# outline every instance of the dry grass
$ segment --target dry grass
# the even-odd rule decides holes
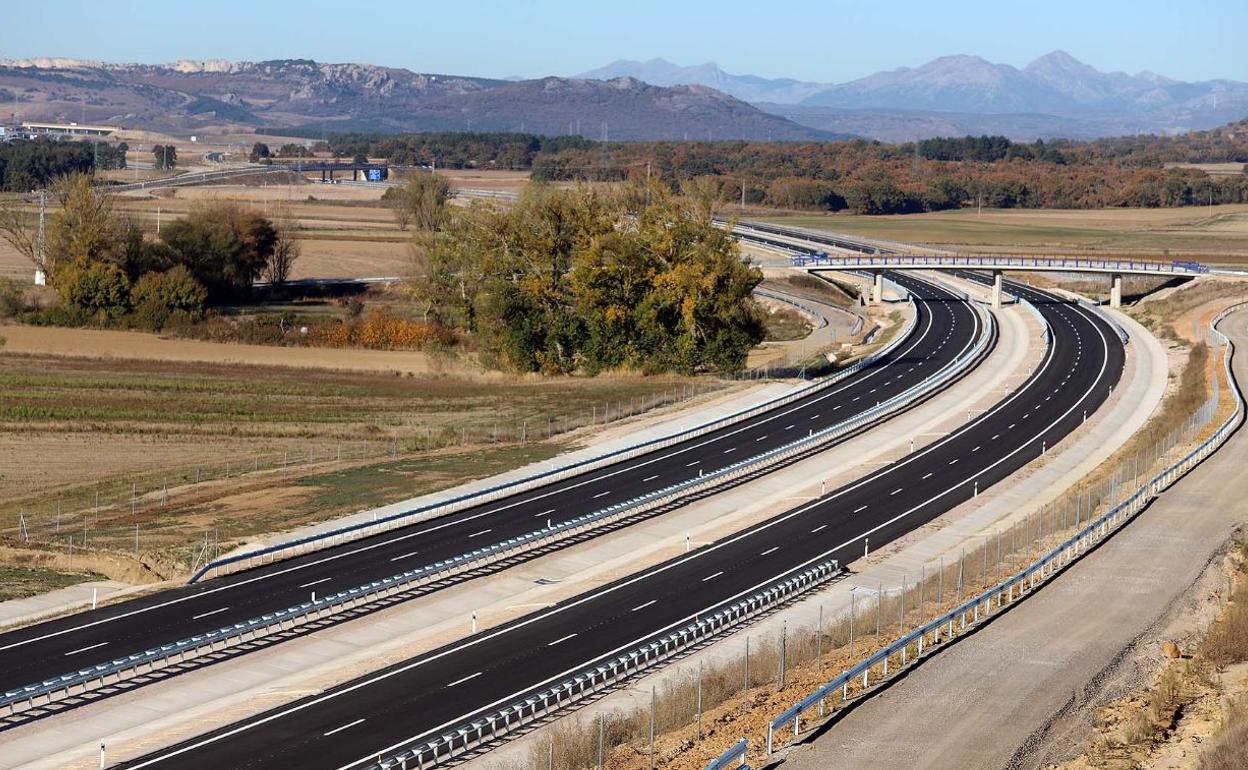
[[[822,215],[798,214],[786,216],[765,213],[761,216],[772,221],[889,240],[932,245],[966,252],[1004,250],[1023,253],[1133,254],[1159,258],[1186,256],[1216,263],[1237,264],[1248,262],[1248,205],[1159,209],[1043,210],[1006,209],[977,211],[973,209],[889,216],[865,216],[841,213]]]

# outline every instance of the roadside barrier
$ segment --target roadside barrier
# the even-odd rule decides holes
[[[792,599],[840,575],[842,571],[835,560],[816,565],[775,583],[743,599],[733,600],[698,614],[697,618],[676,630],[663,632],[647,640],[640,640],[622,654],[611,653],[607,661],[592,662],[579,672],[527,695],[519,695],[506,707],[466,719],[462,725],[434,736],[422,735],[405,741],[407,748],[382,750],[380,762],[366,766],[373,770],[422,770],[445,762],[540,719],[552,715],[571,704],[623,682]],[[725,767],[714,763],[707,767]]]
[[[330,617],[376,601],[450,578],[527,552],[551,546],[607,524],[667,506],[806,454],[858,430],[891,412],[910,405],[961,374],[984,353],[995,336],[995,321],[989,313],[976,345],[938,372],[914,387],[880,403],[854,417],[797,440],[710,473],[571,519],[453,557],[242,622],[4,693],[0,698],[0,706],[12,714],[108,684],[111,676],[114,683],[171,664],[178,663]]]
[[[967,631],[993,619],[1006,607],[1020,600],[1111,536],[1132,519],[1154,498],[1214,452],[1236,431],[1244,419],[1245,403],[1231,371],[1233,343],[1215,327],[1231,313],[1248,303],[1239,303],[1219,313],[1211,322],[1211,336],[1225,346],[1223,370],[1235,399],[1235,409],[1208,438],[1147,480],[1132,494],[1032,563],[988,590],[916,629],[856,664],[775,717],[768,725],[767,754],[773,753],[777,736],[791,724],[794,740],[802,734],[802,715],[817,708],[819,718],[824,716],[828,700],[840,695],[841,702],[849,700],[849,686],[861,680],[862,691],[866,691],[874,680],[877,684],[916,664],[935,649],[961,638]],[[1200,413],[1207,421],[1216,414],[1220,396],[1215,377],[1213,394]]]
[[[735,744],[718,757],[710,762],[704,770],[726,770],[735,763],[742,768],[746,768],[746,757],[748,750],[748,739],[742,738]]]
[[[486,488],[427,505],[327,531],[282,542],[256,550],[215,559],[201,567],[187,582],[192,583],[354,541],[523,492],[660,449],[730,426],[791,403],[834,385],[882,360],[912,335],[918,314],[912,313],[906,327],[883,348],[831,376],[744,410],[687,429]]]

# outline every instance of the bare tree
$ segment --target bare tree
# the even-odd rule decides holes
[[[31,262],[36,269],[46,273],[44,260],[39,239],[39,230],[36,218],[22,208],[19,201],[0,203],[0,236],[15,250]]]
[[[294,265],[301,253],[301,245],[294,237],[294,232],[298,227],[298,223],[286,208],[282,207],[276,210],[272,222],[278,236],[272,253],[264,269],[264,278],[274,285],[284,284],[289,278]]]

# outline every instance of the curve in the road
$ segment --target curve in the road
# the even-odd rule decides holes
[[[915,278],[898,278],[916,295],[919,316],[914,336],[881,363],[837,385],[757,417],[677,445],[508,498],[337,547],[218,579],[0,634],[0,691],[12,689],[240,622],[304,602],[314,592],[324,594],[356,586],[540,528],[548,520],[556,523],[711,471],[837,423],[919,383],[972,346],[982,324],[971,308],[946,290]]]
[[[994,407],[942,439],[851,484],[723,540],[555,606],[341,686],[150,755],[124,766],[134,768],[352,768],[370,766],[377,757],[429,738],[651,638],[731,599],[780,579],[807,565],[832,558],[848,563],[861,554],[867,537],[876,548],[927,522],[1025,465],[1079,426],[1108,396],[1123,371],[1124,351],[1116,335],[1097,314],[1023,285],[1012,288],[1037,305],[1053,330],[1044,360],[1028,379]]]

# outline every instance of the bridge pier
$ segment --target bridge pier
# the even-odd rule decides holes
[[[1001,309],[1002,301],[1003,275],[999,269],[992,272],[993,279],[992,294],[992,305],[993,309]]]
[[[1121,308],[1122,292],[1122,287],[1123,279],[1121,274],[1117,273],[1112,275],[1112,282],[1110,294],[1110,308]]]
[[[873,275],[873,283],[871,291],[871,303],[877,305],[882,303],[883,283],[882,272],[875,272]]]

